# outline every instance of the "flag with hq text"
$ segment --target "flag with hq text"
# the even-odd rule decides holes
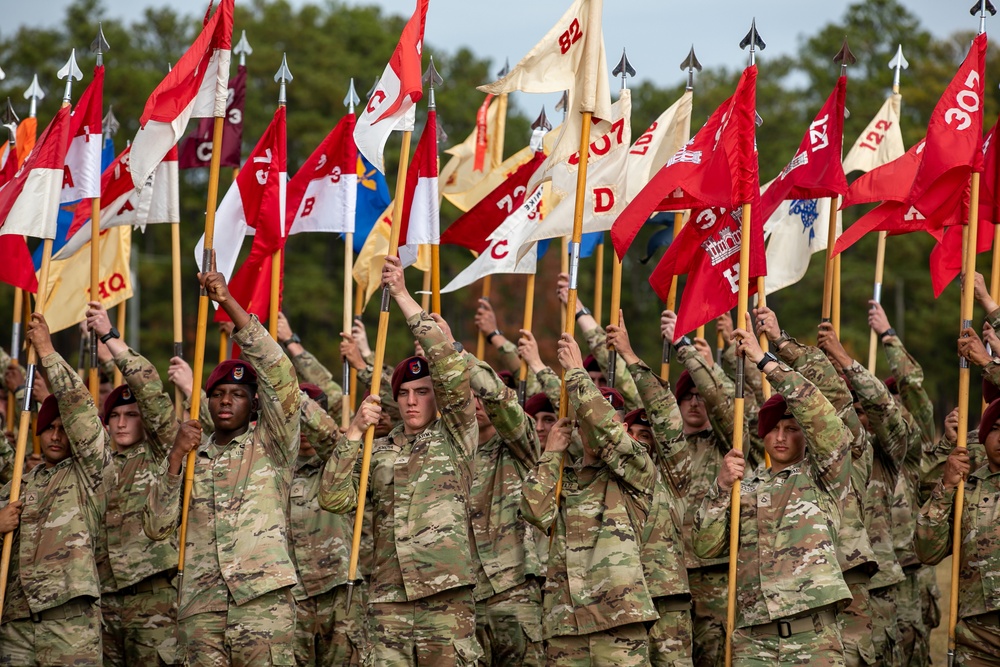
[[[353,138],[355,117],[351,112],[342,118],[303,164],[288,183],[286,211],[290,235],[302,232],[324,232],[353,233],[355,229],[356,203],[358,190],[357,153]]]

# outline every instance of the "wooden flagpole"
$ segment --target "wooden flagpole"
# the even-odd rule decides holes
[[[502,93],[497,98],[497,109],[494,141],[491,147],[491,157],[492,169],[497,169],[503,160],[505,137],[505,124],[508,107],[508,93]],[[481,331],[477,334],[476,357],[481,360],[485,358],[485,334]],[[482,281],[482,290],[481,297],[488,300],[490,299],[492,287],[492,275],[486,275]],[[506,67],[498,73],[500,79],[506,75],[510,68]],[[440,287],[437,292],[440,299]]]
[[[594,308],[592,314],[598,326],[601,326],[603,314],[604,270],[604,245],[603,234],[601,241],[596,245],[595,252],[595,276],[594,299]],[[609,323],[613,323],[615,320],[612,309],[609,318]]]
[[[179,223],[172,223],[171,228],[171,250],[172,264],[171,268],[172,290],[173,336],[173,356],[183,359],[183,334],[181,276],[181,259]],[[175,385],[174,392],[174,406],[176,418],[180,421],[183,416],[183,394],[180,388]],[[192,398],[194,391],[199,388],[192,386]]]
[[[354,301],[353,305],[354,319],[360,321],[365,304],[364,301],[364,291],[359,283],[355,283]],[[352,368],[350,372],[350,407],[352,414],[356,410],[358,395],[357,370]]]
[[[535,288],[536,274],[532,273],[527,276],[522,327],[525,331],[531,331],[533,324],[533,312]],[[520,362],[519,376],[518,395],[519,401],[522,407],[527,399],[526,393],[527,387],[527,378],[529,370],[526,361],[522,358]],[[537,252],[537,248],[530,252]]]
[[[353,255],[354,229],[355,221],[351,220],[351,231],[345,233],[344,242],[343,310],[342,324],[344,333],[351,335],[354,310],[352,285],[353,281]],[[341,425],[344,430],[348,427],[353,410],[353,406],[356,372],[349,364],[346,357],[342,356],[342,376],[341,380],[342,388]],[[355,114],[355,105],[361,102],[357,94],[352,76],[350,80],[349,89],[343,103],[348,109],[348,114]]]
[[[431,305],[432,288],[433,254],[432,257],[432,268],[424,273],[423,276],[421,300],[421,307],[428,312],[433,312]]]
[[[669,381],[672,346],[672,341],[662,338],[662,352],[661,359],[660,378],[665,381]],[[676,312],[676,301],[678,282],[677,276],[672,276],[665,307],[668,310]],[[682,228],[684,223],[683,218],[683,212],[678,211],[674,213],[673,229],[673,239],[676,239]]]
[[[116,308],[117,324],[117,328],[120,334],[122,341],[126,341],[126,314],[127,300],[123,300]],[[116,363],[113,378],[113,387],[117,387],[122,384],[124,378]],[[100,410],[104,406],[99,406]]]

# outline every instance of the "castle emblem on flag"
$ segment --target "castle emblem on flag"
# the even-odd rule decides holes
[[[735,230],[727,227],[722,229],[715,235],[707,239],[700,245],[709,255],[711,259],[711,265],[716,266],[732,256],[739,253],[741,242],[742,230],[739,226]]]
[[[798,215],[803,226],[803,233],[809,232],[809,244],[811,247],[815,237],[815,223],[819,216],[818,211],[818,200],[811,199],[809,200],[793,200],[790,205],[789,212],[792,215]]]

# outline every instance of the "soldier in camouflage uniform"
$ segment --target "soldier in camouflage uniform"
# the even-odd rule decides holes
[[[503,369],[513,374],[515,382],[518,382],[521,362],[518,352],[518,347],[511,341],[507,339],[499,327],[495,313],[489,300],[485,298],[480,298],[474,320],[476,327],[484,336],[486,341],[496,349]],[[527,373],[525,395],[530,396],[543,391],[534,373]]]
[[[347,607],[347,576],[353,521],[346,516],[323,511],[318,503],[319,487],[323,469],[332,452],[339,434],[338,426],[326,410],[327,395],[316,385],[303,383],[302,409],[299,453],[290,492],[289,543],[299,582],[293,589],[296,605],[296,665],[312,667],[329,667],[358,664],[365,644],[363,609],[364,595],[359,596],[361,603]]]
[[[369,598],[370,664],[393,667],[400,665],[472,666],[482,654],[475,636],[475,566],[470,515],[473,461],[478,443],[478,431],[467,363],[443,330],[407,292],[399,259],[387,256],[381,277],[428,358],[412,357],[401,362],[392,375],[391,389],[400,406],[403,423],[373,445],[368,489],[373,507],[375,551]],[[361,442],[366,428],[379,420],[378,398],[369,396],[340,440],[322,475],[319,502],[325,510],[342,513],[354,511],[358,502]]]
[[[178,425],[171,401],[154,366],[126,345],[112,326],[106,311],[99,302],[90,302],[87,314],[87,326],[101,337],[126,383],[114,389],[105,402],[104,417],[114,448],[113,460],[117,474],[117,485],[111,489],[100,544],[98,567],[102,583],[102,614],[104,666],[176,664],[176,591],[173,581],[177,564],[177,545],[172,541],[152,541],[142,531],[142,518],[148,489],[176,434]]]
[[[916,553],[924,563],[935,565],[953,552],[954,501],[957,487],[962,478],[966,480],[961,529],[962,538],[958,592],[958,620],[955,631],[956,649],[954,664],[959,667],[986,667],[1000,664],[1000,586],[996,574],[1000,568],[1000,523],[997,516],[1000,502],[1000,400],[995,400],[988,407],[981,420],[979,441],[985,446],[985,463],[977,469],[971,469],[969,453],[963,448],[955,448],[948,458],[943,476],[919,514],[916,532]]]
[[[562,381],[552,368],[548,366],[541,360],[536,339],[530,331],[521,329],[517,347],[518,354],[525,362],[530,372],[530,376],[534,377],[538,387],[538,392],[546,396],[555,413],[558,413]],[[540,435],[540,442],[545,441]],[[529,392],[528,396],[534,396]]]
[[[183,423],[173,446],[150,488],[143,518],[145,533],[155,541],[173,537],[180,521],[184,466],[188,452],[196,450],[186,538],[185,574],[180,584],[178,616],[181,653],[190,667],[293,665],[295,610],[291,590],[298,580],[287,544],[287,517],[290,487],[299,446],[300,394],[293,366],[256,317],[252,317],[232,298],[220,272],[199,273],[199,279],[211,298],[220,304],[234,325],[233,341],[241,347],[244,360],[229,360],[218,366],[205,382],[215,432],[203,445],[200,424],[194,420]]]
[[[579,432],[584,444],[582,458],[566,461],[560,497],[555,492],[561,463],[572,438],[571,420],[561,419],[549,433],[542,456],[525,481],[521,515],[541,529],[552,532],[543,600],[543,626],[548,664],[561,666],[594,665],[649,665],[647,630],[643,624],[658,618],[642,570],[640,538],[652,504],[656,475],[652,460],[642,445],[631,438],[623,425],[624,402],[617,390],[605,388],[599,391],[586,372],[577,343],[566,333],[559,341],[559,361],[566,370],[567,396],[580,424]]]
[[[0,523],[6,532],[16,527],[0,636],[0,664],[21,666],[42,665],[98,665],[102,661],[100,583],[96,562],[96,543],[101,532],[109,491],[115,484],[115,470],[107,435],[90,394],[80,377],[53,348],[47,324],[42,314],[34,313],[27,327],[27,336],[40,358],[40,368],[53,392],[41,406],[36,426],[41,442],[44,462],[24,475],[21,499],[4,507]],[[10,498],[9,485],[0,491],[0,498]]]
[[[641,555],[645,579],[659,618],[649,629],[650,663],[655,667],[691,667],[693,635],[691,598],[681,529],[686,508],[677,481],[690,476],[690,457],[683,433],[683,422],[676,401],[671,393],[633,351],[626,328],[622,326],[609,325],[607,337],[632,374],[641,399],[651,412],[641,408],[626,415],[624,421],[630,436],[644,446],[656,465],[656,479],[651,509],[641,536],[642,550]]]
[[[539,666],[545,663],[541,632],[541,590],[538,577],[540,570],[536,542],[541,532],[522,520],[519,513],[524,479],[539,457],[539,444],[533,424],[519,404],[515,391],[505,386],[493,369],[466,351],[465,358],[475,399],[479,442],[475,457],[471,501],[471,512],[478,562],[475,595],[476,603],[477,635],[485,656],[479,664],[496,666],[511,665]]]
[[[316,385],[322,390],[326,397],[326,403],[335,416],[339,417],[343,398],[343,389],[334,379],[333,374],[311,353],[305,349],[299,336],[293,332],[284,314],[279,312],[278,319],[277,340],[285,349],[294,366],[300,382]]]
[[[741,480],[739,565],[737,569],[736,628],[732,637],[734,665],[844,665],[843,649],[835,609],[851,600],[851,594],[841,574],[836,546],[842,507],[850,489],[850,447],[853,437],[829,401],[808,379],[762,352],[755,336],[744,329],[733,330],[738,343],[738,351],[761,366],[776,393],[761,407],[757,429],[772,463],[769,468],[763,465],[745,475],[745,459],[741,451],[731,450],[727,455],[715,486],[711,488],[695,518],[694,552],[702,558],[718,557],[729,549],[730,493],[735,480]]]

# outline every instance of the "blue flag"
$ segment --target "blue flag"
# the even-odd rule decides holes
[[[359,253],[379,216],[384,212],[391,200],[387,184],[384,175],[377,170],[359,152],[357,157],[358,163],[358,180],[356,206],[355,229],[353,241],[354,252]]]
[[[593,233],[586,233],[582,235],[581,239],[580,258],[590,258],[594,253],[598,245],[604,243],[604,232],[595,232]]]
[[[101,157],[101,166],[102,174],[114,160],[116,156],[114,145],[112,137],[108,136],[104,140]]]

